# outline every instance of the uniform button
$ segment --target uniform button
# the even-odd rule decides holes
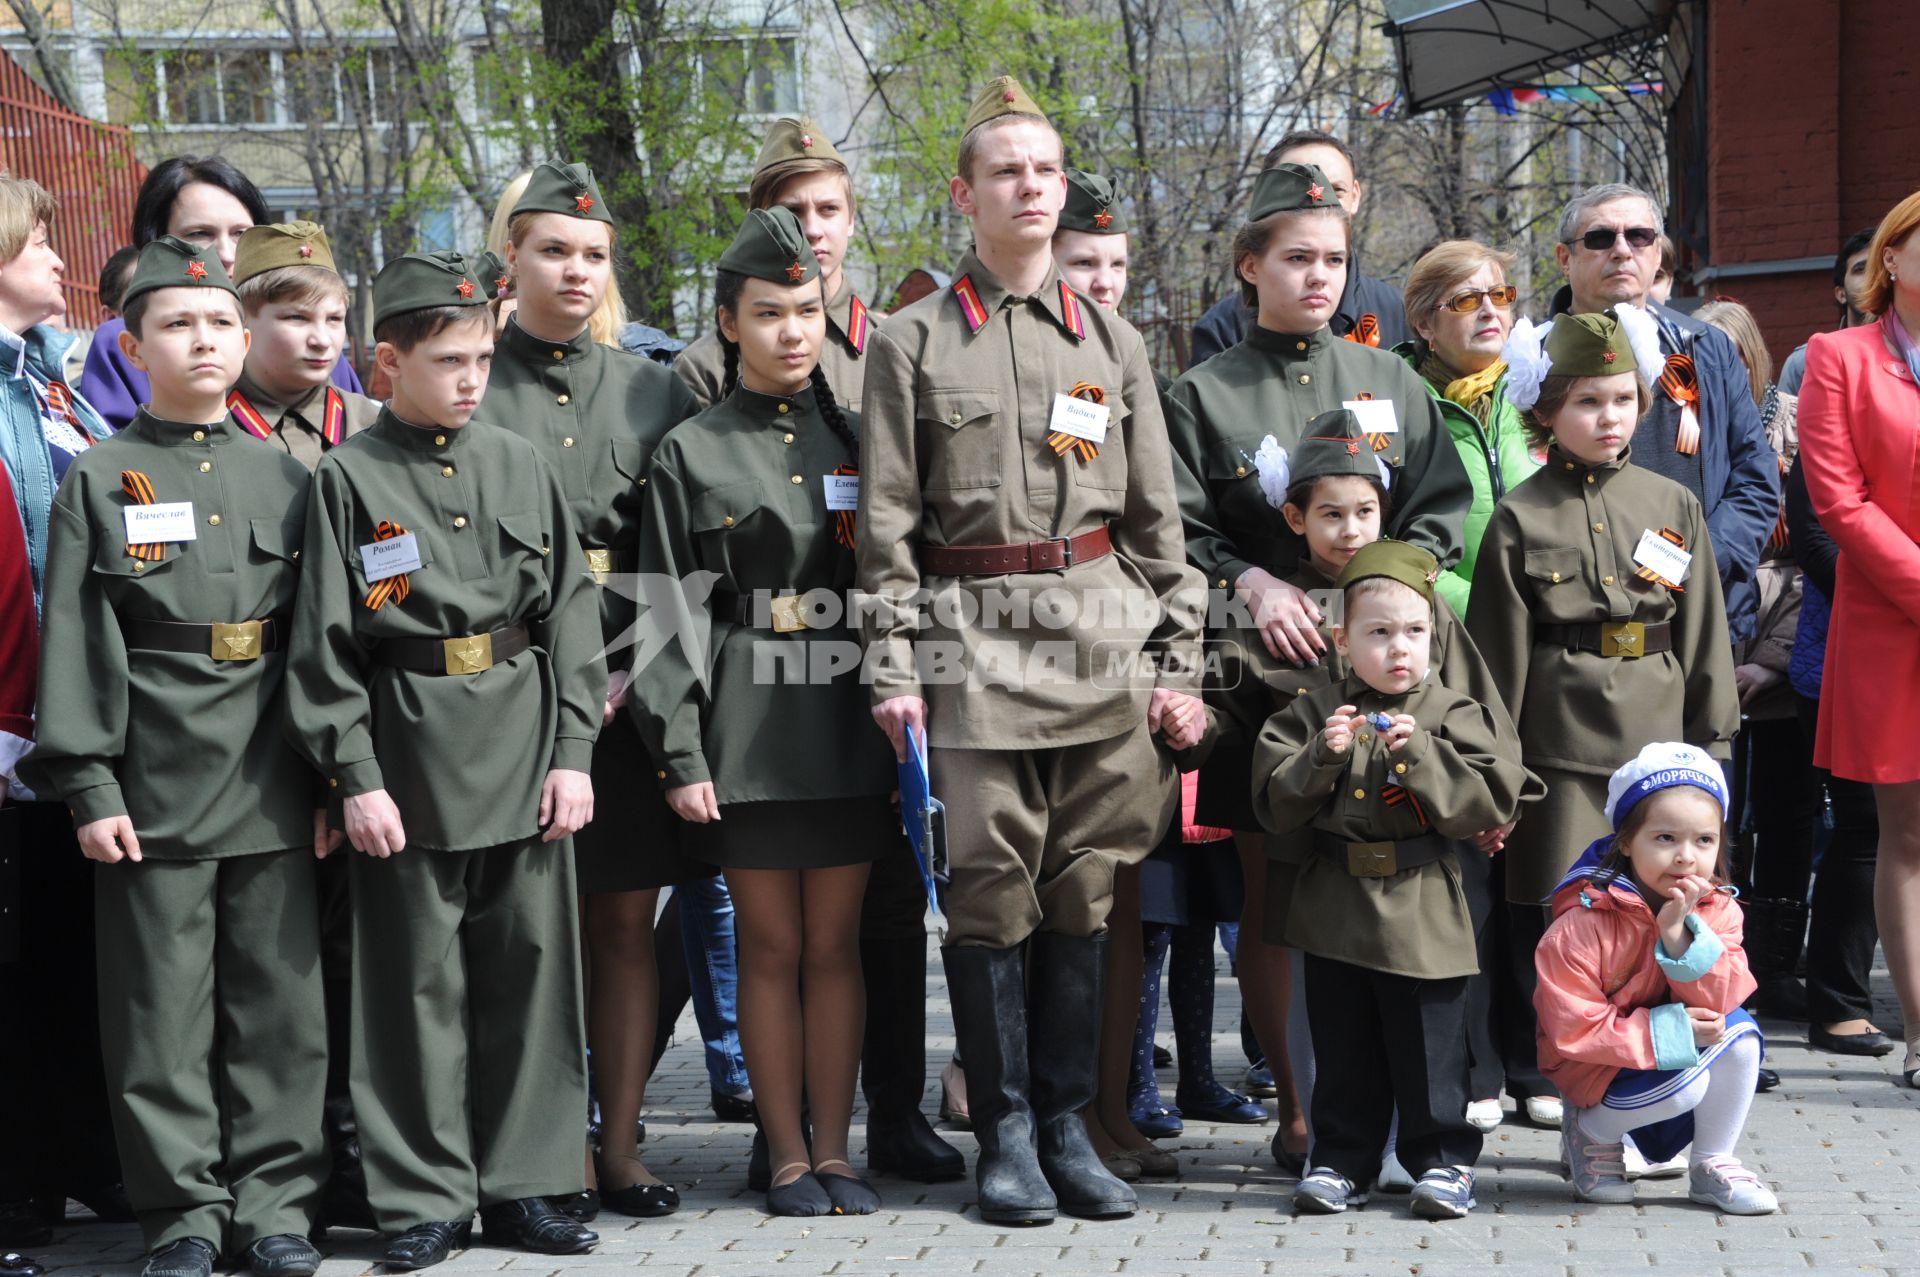
[[[728,515],[723,517],[723,526],[730,527],[734,525],[734,520],[732,516]]]
[[[197,442],[206,440],[206,433],[202,430],[195,430],[192,435],[192,439]]]
[[[552,358],[557,361],[564,358],[564,351],[560,350],[555,350],[551,352],[552,354]]]
[[[210,462],[203,462],[199,464],[199,472],[206,473],[211,471],[212,467]]]
[[[1592,526],[1593,531],[1596,533],[1603,533],[1605,530],[1605,526],[1604,522],[1595,522]]]
[[[1353,797],[1357,800],[1364,800],[1366,796],[1366,791],[1362,788],[1356,788],[1353,792]]]
[[[434,437],[434,443],[438,446],[443,446],[447,442],[445,434],[436,434]]]
[[[794,434],[789,432],[783,435],[783,443],[788,444],[792,444],[795,438]]]
[[[665,780],[668,774],[663,770],[656,773],[658,779]]]
[[[1407,764],[1403,762],[1396,763],[1394,770],[1396,774],[1404,775],[1407,770]]]
[[[143,572],[145,564],[141,561],[136,561],[133,566],[136,573]]]
[[[777,404],[777,412],[781,414],[787,414],[790,410],[789,405],[784,402]]]
[[[450,477],[455,473],[453,467],[447,466],[442,468],[441,473],[443,477]]]
[[[637,481],[637,486],[644,488],[647,484],[647,478],[642,478]]]
[[[1615,584],[1615,577],[1611,575],[1608,575],[1603,578],[1603,585],[1611,586]]]
[[[1560,582],[1562,578],[1561,573],[1556,571],[1551,574],[1550,580],[1555,583]]]
[[[1358,743],[1368,743],[1371,739],[1369,735],[1362,733],[1357,736]]]
[[[1306,374],[1301,374],[1298,379],[1299,384],[1305,385],[1310,383],[1310,375]]]
[[[219,526],[221,523],[221,516],[218,514],[209,515],[208,522],[209,526]]]
[[[1570,472],[1575,469],[1574,463],[1569,462],[1565,464],[1565,469]],[[1591,481],[1592,476],[1588,475],[1589,481]]]
[[[954,412],[949,419],[950,424],[957,426],[961,424],[963,419],[959,412]]]
[[[1586,482],[1590,485],[1596,483],[1596,476],[1590,473],[1586,477]],[[1572,469],[1571,465],[1568,469]]]
[[[1296,350],[1300,351],[1304,351],[1308,349],[1308,343],[1304,341],[1296,342]]]
[[[1228,580],[1222,577],[1217,584],[1217,588],[1224,589],[1228,588]]]
[[[457,516],[453,522],[453,526],[457,528],[463,528],[467,525],[467,520],[465,516]]]
[[[301,550],[296,549],[291,553],[291,558],[296,561],[300,558]]]
[[[563,393],[556,397],[556,404],[564,406],[570,402],[570,395]]]
[[[563,440],[563,447],[570,448],[574,446],[575,442],[574,437],[565,437]]]
[[[550,554],[550,547],[543,546],[540,551],[543,556],[546,556]]]
[[[338,788],[340,782],[337,777],[335,778],[329,778],[328,783],[330,788]]]
[[[791,478],[791,482],[795,485],[799,485],[803,483],[803,478],[799,475],[793,475]]]
[[[1235,471],[1236,477],[1244,477],[1247,472],[1245,466],[1238,466]]]

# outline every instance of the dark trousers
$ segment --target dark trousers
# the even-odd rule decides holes
[[[1742,840],[1747,850],[1748,875],[1756,899],[1805,901],[1812,871],[1815,817],[1820,804],[1820,789],[1813,765],[1813,734],[1796,718],[1748,721],[1735,740],[1733,811],[1748,816]],[[1759,975],[1792,975],[1788,972],[1755,972]]]
[[[1546,906],[1513,904],[1501,896],[1506,870],[1498,857],[1486,859],[1469,850],[1459,855],[1469,907],[1475,927],[1480,974],[1468,980],[1467,1008],[1472,1096],[1477,1099],[1495,1099],[1503,1089],[1516,1100],[1557,1096],[1557,1089],[1542,1075],[1537,1058],[1537,1022],[1533,1001],[1537,978],[1534,952],[1550,920]]]
[[[0,1053],[0,1203],[36,1195],[64,1198],[70,1190],[100,1190],[121,1180],[108,1105],[98,1014],[92,862],[81,856],[66,808],[57,802],[11,803],[0,811],[0,872],[18,893],[6,901],[18,928],[17,948],[0,954],[0,1024],[14,1041]]]
[[[1305,956],[1305,990],[1318,1070],[1312,1099],[1313,1163],[1331,1168],[1363,1188],[1377,1173],[1397,1107],[1399,1124],[1396,1155],[1414,1178],[1443,1165],[1473,1166],[1482,1148],[1482,1134],[1465,1121],[1469,1072],[1465,1023],[1467,978],[1428,980],[1386,974],[1310,954]]]
[[[1814,769],[1817,785],[1824,785],[1834,823],[1814,881],[1810,930],[1807,945],[1807,980],[1809,1019],[1813,1024],[1831,1024],[1871,1016],[1870,972],[1878,935],[1874,904],[1874,883],[1880,825],[1871,785],[1835,777],[1823,769]],[[1817,701],[1799,697],[1800,722],[1811,739],[1817,716]]]

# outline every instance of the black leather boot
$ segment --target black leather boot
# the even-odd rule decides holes
[[[1082,938],[1039,932],[1028,941],[1030,1047],[1033,1110],[1038,1124],[1039,1163],[1064,1212],[1085,1218],[1108,1218],[1129,1215],[1138,1207],[1134,1191],[1106,1169],[1087,1136],[1082,1114],[1095,1098],[1104,970],[1105,934]]]
[[[996,1223],[1049,1223],[1056,1217],[1058,1204],[1039,1163],[1035,1115],[1030,1099],[1030,1077],[1024,948],[992,949],[976,946],[949,946],[942,949],[957,1039],[966,1062],[970,1114],[980,1147],[975,1172],[981,1219]]]
[[[339,1227],[376,1231],[378,1227],[369,1203],[355,1116],[348,1095],[327,1097],[323,1110],[323,1125],[331,1157],[330,1175],[323,1193],[318,1222],[318,1228]]]
[[[863,940],[861,946],[867,1008],[860,1082],[867,1102],[867,1162],[872,1170],[927,1183],[958,1179],[966,1173],[963,1156],[936,1135],[921,1109],[926,1072],[925,1029],[926,967],[924,937],[898,940]]]
[[[1794,974],[1804,946],[1809,910],[1806,902],[1783,898],[1767,899],[1744,897],[1740,900],[1745,915],[1743,944],[1758,987],[1749,1004],[1763,1014],[1800,1021],[1808,1019],[1807,990]]]

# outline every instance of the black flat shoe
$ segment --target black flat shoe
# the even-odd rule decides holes
[[[818,1217],[835,1213],[834,1203],[824,1187],[809,1170],[785,1184],[767,1189],[765,1198],[767,1210],[772,1215],[786,1217]]]
[[[656,1218],[672,1214],[680,1208],[680,1198],[676,1188],[664,1183],[636,1184],[618,1189],[602,1189],[602,1198],[607,1208],[619,1214],[637,1218]]]
[[[1817,1049],[1839,1054],[1872,1057],[1881,1057],[1892,1053],[1898,1045],[1893,1039],[1876,1030],[1853,1034],[1836,1034],[1814,1024],[1808,1031],[1809,1045]]]
[[[544,1254],[578,1254],[589,1250],[600,1241],[598,1234],[556,1210],[541,1196],[481,1207],[484,1240],[490,1245],[509,1246]]]
[[[710,1106],[717,1121],[732,1123],[749,1123],[754,1120],[756,1111],[751,1096],[730,1095],[716,1090],[710,1090]]]
[[[179,1240],[149,1253],[142,1268],[142,1277],[210,1277],[219,1254],[213,1243],[192,1237]]]
[[[868,1181],[851,1173],[844,1174],[823,1172],[816,1169],[813,1176],[825,1191],[832,1204],[834,1214],[848,1216],[873,1214],[880,1208],[881,1199]],[[822,1164],[842,1165],[850,1173],[854,1168],[838,1160]]]
[[[600,1212],[602,1205],[602,1195],[597,1189],[585,1189],[577,1193],[549,1198],[550,1204],[567,1216],[583,1224],[592,1222]]]
[[[0,1277],[41,1277],[46,1271],[45,1267],[29,1257],[14,1251],[0,1252]]]
[[[13,1247],[39,1247],[51,1243],[53,1232],[52,1224],[40,1209],[28,1198],[0,1204],[0,1246]]]
[[[254,1277],[312,1277],[317,1271],[322,1259],[320,1252],[305,1238],[291,1235],[274,1235],[255,1241],[246,1251],[246,1262]]]
[[[383,1262],[390,1269],[409,1271],[434,1266],[446,1260],[453,1251],[467,1249],[471,1240],[471,1220],[454,1222],[428,1222],[411,1227],[389,1241],[384,1253]]]
[[[1763,1067],[1758,1070],[1755,1089],[1756,1093],[1767,1093],[1777,1088],[1781,1082],[1780,1076],[1776,1071]]]

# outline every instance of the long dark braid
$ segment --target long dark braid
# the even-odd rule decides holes
[[[857,438],[833,394],[822,364],[817,362],[810,375],[818,410],[829,428],[841,441],[847,450],[850,460],[857,461],[859,453]]]
[[[738,299],[744,287],[746,276],[727,270],[717,270],[715,284],[715,312],[723,309],[737,314]],[[719,328],[716,319],[716,336],[723,350],[723,379],[719,397],[723,399],[730,395],[738,383],[739,350],[737,343],[727,339]]]

